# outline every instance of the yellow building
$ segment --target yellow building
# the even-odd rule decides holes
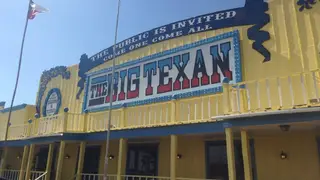
[[[68,67],[59,66],[44,72],[41,77],[36,106],[21,105],[13,108],[13,114],[6,134],[8,108],[4,109],[4,103],[0,103],[1,141],[1,175],[14,179],[76,180],[85,179],[102,179],[104,170],[104,157],[109,160],[108,177],[116,179],[140,179],[187,180],[213,179],[222,180],[320,180],[319,156],[320,152],[320,110],[319,95],[320,26],[316,24],[320,18],[320,2],[301,0],[274,0],[267,2],[260,0],[246,0],[244,7],[216,12],[176,22],[147,31],[120,42],[116,46],[116,65],[113,86],[112,82],[112,71],[113,47],[108,48],[90,57],[85,54],[81,55],[80,64]],[[111,118],[110,145],[109,155],[105,156],[108,121],[112,85],[114,92]]]

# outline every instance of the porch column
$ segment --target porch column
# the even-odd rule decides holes
[[[35,144],[31,144],[30,147],[28,160],[27,164],[26,173],[25,180],[29,180],[29,179],[31,175],[31,169],[33,161],[34,153]]]
[[[252,180],[252,169],[251,160],[250,145],[248,137],[247,131],[243,130],[241,130],[241,136],[242,150],[243,162],[244,166],[244,170],[245,180]]]
[[[125,173],[126,162],[127,148],[127,140],[123,138],[120,138],[119,143],[119,148],[118,159],[117,176],[117,180],[122,180],[121,175],[124,175]]]
[[[234,143],[233,132],[231,128],[226,128],[225,130],[226,136],[226,140],[227,156],[228,168],[228,172],[229,180],[236,180],[236,175],[235,162],[234,147]]]
[[[66,144],[65,141],[61,141],[60,144],[58,159],[56,173],[56,178],[54,179],[58,180],[61,180],[62,169],[64,157],[65,145]]]
[[[47,173],[45,177],[45,180],[50,180],[51,171],[52,161],[53,154],[54,148],[54,144],[49,144],[48,156],[47,158],[46,171]]]
[[[7,156],[8,152],[8,147],[5,147],[2,154],[1,158],[1,162],[0,167],[1,165],[0,170],[0,176],[4,175],[3,174],[3,171],[6,167]]]
[[[78,158],[79,156],[77,168],[77,173],[76,171],[77,175],[76,180],[81,180],[81,174],[83,169],[84,159],[86,146],[86,142],[84,141],[83,140],[80,144],[80,149],[79,154]]]
[[[176,180],[176,170],[177,162],[176,164],[177,156],[177,135],[171,135],[170,138],[171,139],[170,142],[170,180]]]
[[[24,172],[26,167],[27,160],[28,158],[29,146],[25,145],[24,148],[23,155],[21,163],[20,171],[19,176],[19,180],[24,180],[25,174]]]

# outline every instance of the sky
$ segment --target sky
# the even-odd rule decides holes
[[[80,56],[85,52],[90,56],[112,45],[114,40],[115,23],[118,0],[34,0],[34,2],[51,10],[47,13],[38,15],[35,19],[29,21],[25,42],[22,63],[20,79],[14,105],[18,105],[23,103],[30,104],[35,104],[40,79],[42,72],[56,66],[67,66],[78,64]],[[245,0],[121,0],[121,4],[118,35],[118,42],[144,31],[180,20],[212,12],[244,6]],[[5,5],[0,5],[0,101],[6,101],[6,107],[10,106],[16,77],[21,43],[26,17],[28,6],[28,0],[6,0]]]

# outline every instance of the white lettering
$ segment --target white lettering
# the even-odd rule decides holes
[[[235,17],[236,15],[236,11],[230,11],[226,12],[226,19]]]
[[[216,15],[216,19],[214,20],[220,20],[224,19],[224,13],[219,13],[217,14]]]

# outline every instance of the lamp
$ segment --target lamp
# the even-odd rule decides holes
[[[65,159],[70,159],[70,155],[66,154],[64,158]]]
[[[182,155],[181,154],[177,154],[177,159],[181,159],[182,157]]]
[[[290,130],[290,125],[279,125],[279,126],[281,130],[281,131],[286,132]]]
[[[19,159],[21,159],[21,155],[19,153],[16,158]]]
[[[280,157],[282,160],[287,159],[288,156],[287,153],[286,153],[282,151],[280,155]]]
[[[114,159],[114,155],[110,155],[107,157],[111,160]]]

